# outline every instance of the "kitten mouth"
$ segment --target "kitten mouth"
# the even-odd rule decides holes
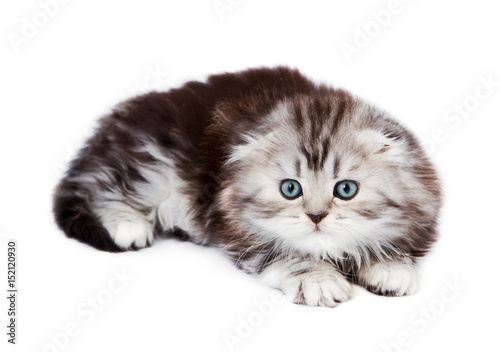
[[[321,233],[322,231],[318,225],[316,225],[313,231],[313,233]]]

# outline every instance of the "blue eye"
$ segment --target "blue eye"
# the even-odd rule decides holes
[[[339,181],[335,186],[334,191],[334,195],[339,198],[345,200],[349,200],[355,197],[358,192],[358,184],[354,181],[346,180],[342,180],[344,181]]]
[[[297,180],[288,179],[282,181],[280,188],[282,194],[285,198],[290,200],[295,199],[302,195],[302,189],[300,184]]]

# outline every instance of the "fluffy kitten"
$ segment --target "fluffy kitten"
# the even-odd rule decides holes
[[[80,152],[56,190],[54,200],[54,213],[58,225],[67,235],[102,250],[116,252],[149,246],[156,235],[166,233],[179,236],[199,244],[220,246],[240,268],[261,278],[266,284],[279,289],[295,303],[332,307],[349,298],[352,281],[378,294],[399,296],[414,293],[419,288],[416,261],[426,253],[436,239],[437,216],[441,201],[440,190],[436,172],[413,135],[385,113],[344,91],[312,83],[297,71],[282,67],[272,69],[264,68],[210,76],[206,83],[188,82],[183,87],[165,92],[153,92],[119,104],[110,115],[101,119],[97,131]]]

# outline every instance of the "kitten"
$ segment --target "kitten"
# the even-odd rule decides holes
[[[385,113],[344,91],[313,83],[296,70],[278,67],[273,69],[263,68],[210,76],[206,83],[189,82],[180,88],[164,92],[154,92],[120,103],[110,115],[101,119],[96,132],[81,151],[56,189],[54,197],[54,212],[57,224],[67,235],[105,251],[117,252],[149,246],[158,234],[172,234],[199,244],[218,246],[231,257],[239,268],[262,279],[264,283],[281,290],[294,302],[308,305],[333,307],[350,298],[351,283],[356,283],[377,294],[393,296],[412,294],[418,290],[417,260],[427,253],[437,236],[436,227],[441,194],[436,172],[413,135]]]

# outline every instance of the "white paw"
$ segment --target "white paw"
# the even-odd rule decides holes
[[[296,257],[289,257],[285,260],[279,260],[268,266],[260,275],[260,279],[269,286],[279,289],[294,303],[314,306],[335,307],[338,303],[346,301],[351,297],[351,285],[334,264],[326,261],[322,261],[311,258],[298,256]]]
[[[383,263],[374,263],[368,268],[363,269],[359,274],[360,278],[360,284],[364,285],[369,291],[379,295],[392,296],[399,296],[410,295],[417,292],[420,287],[418,271],[414,265],[400,262],[387,262]]]
[[[334,307],[340,303],[346,301],[350,298],[351,292],[351,285],[342,275],[336,272],[333,267],[328,271],[315,271],[302,274],[295,276],[290,276],[282,283],[281,288],[287,298],[296,303],[311,306]]]
[[[120,247],[126,249],[139,249],[148,246],[152,243],[153,239],[153,233],[152,226],[147,222],[137,220],[139,221],[123,221],[119,222],[114,233],[112,236],[116,244]]]

